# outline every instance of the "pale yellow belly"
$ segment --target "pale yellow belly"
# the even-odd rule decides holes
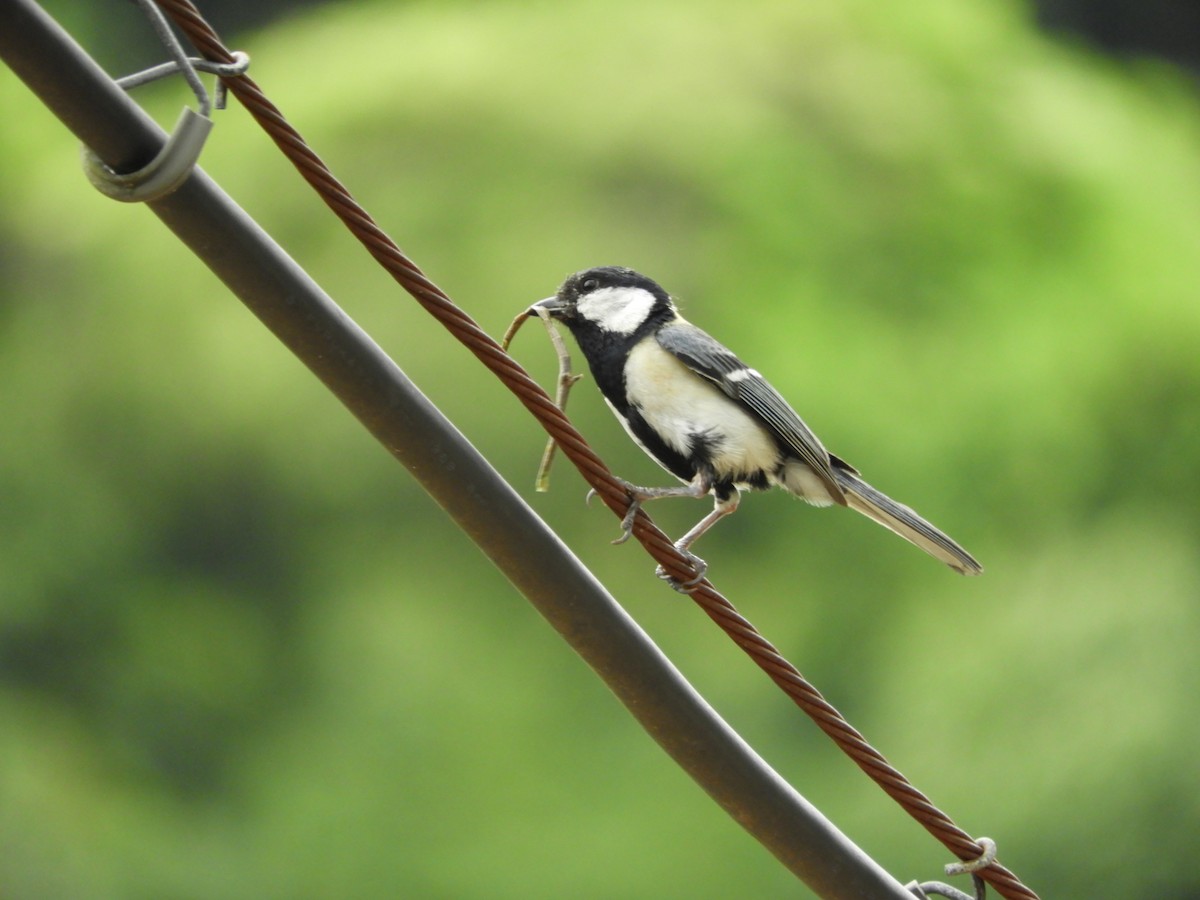
[[[738,406],[715,385],[699,376],[651,339],[633,348],[626,371],[626,395],[649,425],[681,454],[689,455],[694,436],[701,436],[710,443],[712,464],[718,475],[749,475],[761,470],[771,473],[777,465],[781,455],[775,440],[756,418]]]

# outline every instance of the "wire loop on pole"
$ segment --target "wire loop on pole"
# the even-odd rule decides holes
[[[197,162],[213,125],[211,110],[225,108],[225,84],[220,78],[241,76],[247,69],[250,61],[247,54],[235,50],[231,63],[215,63],[199,58],[189,58],[160,10],[152,0],[137,0],[172,59],[155,67],[118,79],[117,84],[127,90],[177,72],[182,74],[197,99],[199,111],[184,108],[173,130],[153,159],[143,167],[130,172],[117,172],[105,163],[89,148],[83,148],[82,164],[88,180],[104,195],[122,202],[154,202],[172,193],[189,177]],[[213,97],[209,95],[198,75],[199,70],[219,75]]]
[[[118,173],[106,164],[89,148],[83,147],[82,164],[89,182],[107,197],[123,202],[150,202],[163,198],[177,189],[191,174],[213,124],[212,120],[185,106],[175,128],[154,158],[142,168],[128,173]]]

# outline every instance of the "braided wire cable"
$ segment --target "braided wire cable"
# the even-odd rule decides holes
[[[223,78],[225,84],[344,224],[383,268],[460,342],[469,349],[529,410],[611,510],[623,518],[630,501],[625,489],[539,384],[481,328],[412,262],[357,202],[251,78],[242,75]],[[977,860],[986,851],[892,766],[706,578],[689,596],[856,764],[924,828],[961,860]],[[154,0],[188,38],[201,55],[216,63],[233,63],[235,58],[190,0]],[[686,582],[693,574],[690,563],[642,509],[638,511],[632,533],[670,576]],[[977,872],[1004,897],[1013,900],[1036,900],[1038,896],[1005,867],[994,861]]]

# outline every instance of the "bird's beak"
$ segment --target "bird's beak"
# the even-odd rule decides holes
[[[540,315],[539,311],[544,311],[555,317],[566,307],[566,303],[562,299],[555,295],[536,302],[527,310],[527,315],[532,316]]]

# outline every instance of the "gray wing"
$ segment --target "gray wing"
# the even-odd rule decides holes
[[[700,376],[713,383],[737,403],[760,419],[777,438],[817,474],[835,499],[843,503],[843,492],[833,473],[829,455],[817,437],[781,395],[756,371],[746,366],[729,350],[705,332],[690,323],[681,321],[661,328],[656,334],[659,344]]]

